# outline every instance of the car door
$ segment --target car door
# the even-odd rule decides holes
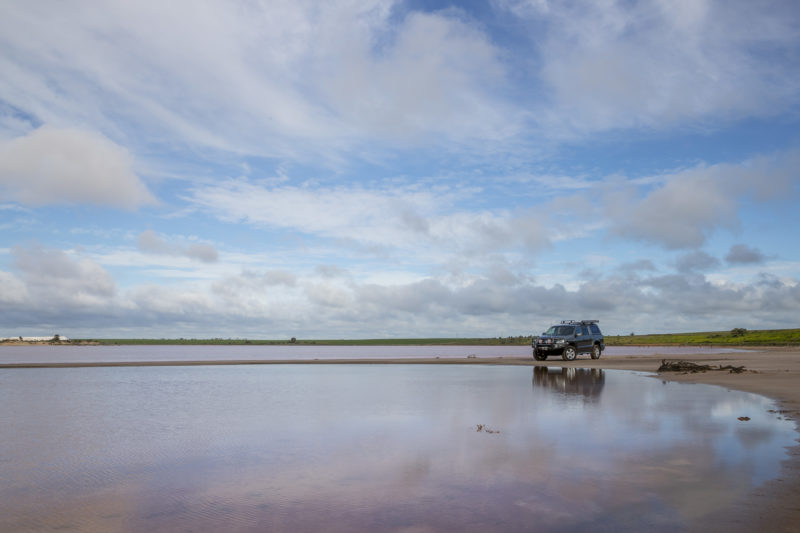
[[[592,338],[586,325],[581,325],[576,328],[576,343],[578,352],[587,352],[591,351],[592,343]]]
[[[596,324],[590,324],[589,328],[593,343],[596,342],[601,342],[601,349],[604,345],[602,333],[599,328]]]

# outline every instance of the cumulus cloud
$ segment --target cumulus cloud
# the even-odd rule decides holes
[[[177,256],[182,256],[190,259],[207,263],[215,263],[218,259],[218,252],[215,247],[209,244],[197,243],[183,244],[179,243],[169,242],[152,230],[146,230],[139,235],[137,240],[137,244],[140,251],[146,253]]]
[[[725,259],[728,263],[735,264],[756,264],[761,263],[766,259],[763,253],[757,249],[744,244],[736,244],[731,247]]]
[[[7,305],[16,305],[24,303],[28,295],[27,288],[24,283],[12,274],[8,272],[0,271],[0,303]]]
[[[710,235],[719,228],[736,228],[739,223],[738,213],[744,199],[753,199],[759,202],[773,201],[782,198],[790,198],[796,195],[800,178],[797,170],[800,154],[796,149],[767,156],[761,156],[736,164],[699,165],[693,168],[651,179],[659,184],[642,195],[631,185],[627,184],[606,194],[605,201],[612,232],[622,236],[657,243],[669,249],[695,248],[704,244]]]
[[[628,206],[618,206],[621,210],[614,215],[618,222],[615,230],[625,236],[658,242],[671,249],[694,247],[703,244],[710,233],[719,226],[734,227],[737,220],[737,198],[727,190],[724,184],[710,176],[698,175],[681,175],[669,180],[666,184]]]
[[[720,266],[720,261],[716,258],[702,251],[695,251],[682,255],[677,259],[676,264],[678,271],[687,273],[689,272],[709,270]]]
[[[93,260],[58,250],[34,247],[14,249],[15,272],[0,272],[0,317],[5,327],[39,329],[77,327],[86,336],[97,336],[94,326],[111,335],[117,332],[137,336],[228,336],[232,330],[237,336],[279,338],[299,334],[309,337],[422,336],[490,336],[531,333],[545,327],[555,318],[585,317],[600,318],[607,334],[634,330],[647,332],[792,326],[791,321],[800,311],[800,280],[764,272],[742,283],[712,281],[697,271],[664,275],[653,274],[646,262],[620,273],[597,276],[570,289],[558,284],[544,286],[525,274],[498,267],[456,281],[446,276],[419,276],[408,281],[362,280],[349,276],[328,276],[313,269],[301,274],[279,269],[253,269],[207,281],[176,282],[164,287],[147,282],[121,291],[106,270]]]
[[[317,265],[315,268],[315,273],[321,277],[328,279],[344,277],[348,277],[348,271],[336,265],[322,264],[324,265]]]
[[[297,282],[297,276],[289,271],[272,269],[263,271],[246,270],[237,275],[226,277],[213,283],[212,288],[215,293],[231,295],[238,297],[239,295],[247,292],[256,293],[268,288],[279,286],[290,287],[296,286]]]
[[[69,303],[79,307],[103,306],[110,302],[116,294],[116,284],[111,275],[100,265],[88,258],[74,258],[63,251],[36,246],[31,248],[15,247],[13,251],[15,260],[14,265],[19,272],[29,297],[48,305]]]
[[[75,204],[93,204],[132,209],[155,202],[154,197],[132,169],[133,159],[126,150],[98,133],[83,130],[47,127],[37,129],[25,136],[0,143],[0,187],[9,198],[30,205]]]

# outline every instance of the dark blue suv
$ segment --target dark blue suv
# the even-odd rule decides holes
[[[557,325],[552,326],[539,337],[534,337],[532,345],[534,359],[541,361],[546,360],[549,355],[561,355],[563,360],[570,361],[574,360],[579,353],[589,353],[593,359],[599,359],[605,347],[604,338],[598,326],[598,320],[583,320],[579,321],[567,320]]]

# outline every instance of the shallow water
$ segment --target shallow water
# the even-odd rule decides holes
[[[493,357],[532,357],[531,346],[462,346],[440,345],[392,346],[259,345],[154,345],[85,346],[33,345],[29,346],[0,346],[0,364],[17,363],[57,363],[171,361],[249,360],[386,359]],[[607,348],[603,353],[603,357],[619,355],[677,355],[693,353],[724,353],[738,351],[732,348],[721,348],[674,346],[622,346]],[[589,358],[589,354],[581,354],[579,358]]]
[[[356,530],[467,531],[536,531],[641,529],[673,531],[745,495],[751,488],[777,475],[786,450],[796,437],[793,424],[768,411],[776,406],[765,397],[708,386],[666,383],[631,372],[557,368],[397,365],[243,366],[2,369],[0,377],[0,531],[68,529],[84,531],[352,531]]]

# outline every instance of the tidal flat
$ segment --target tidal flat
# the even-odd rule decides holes
[[[395,364],[261,365],[0,369],[0,422],[4,428],[0,448],[0,531],[63,529],[81,531],[264,531],[479,531],[648,530],[667,531],[693,529],[781,475],[782,463],[798,435],[793,422],[781,414],[778,404],[765,396],[704,385],[655,380],[637,372],[558,366],[469,366],[453,361],[444,365]]]

